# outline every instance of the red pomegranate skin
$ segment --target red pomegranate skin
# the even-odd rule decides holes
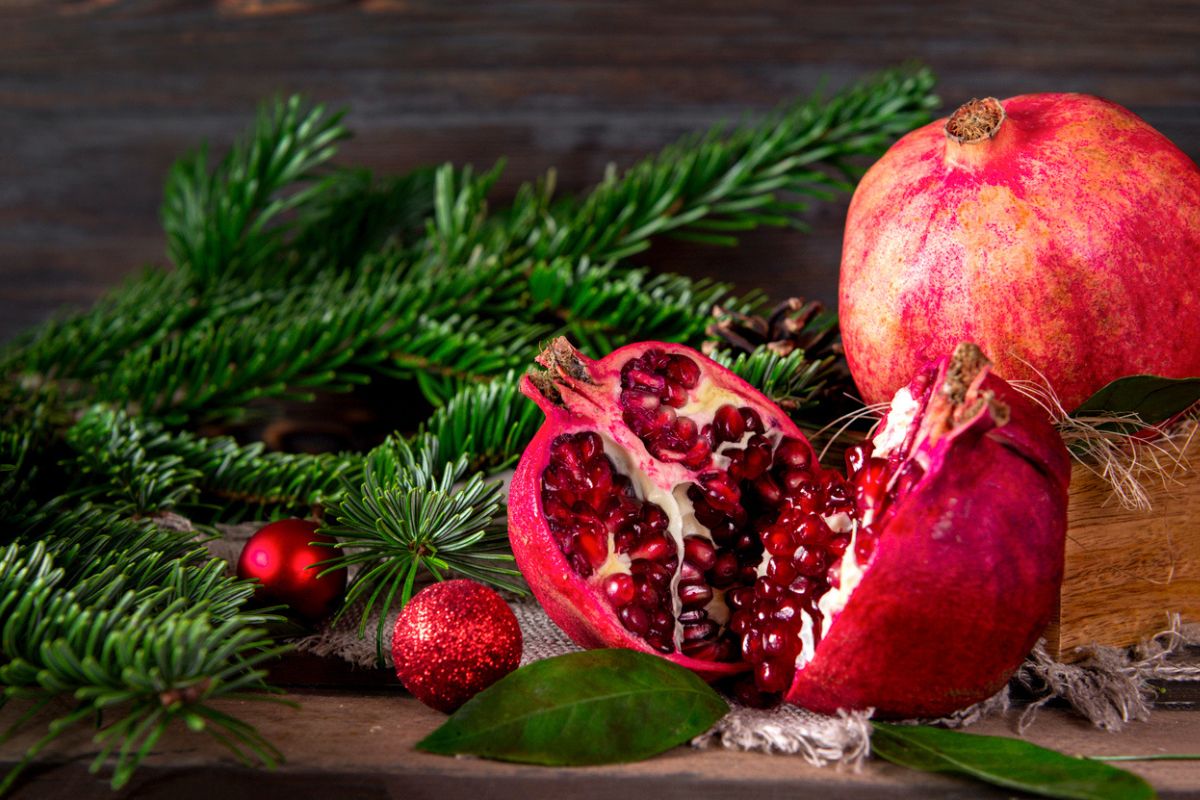
[[[1070,470],[1069,456],[1040,411],[996,376],[987,373],[977,388],[1001,403],[1008,422],[998,427],[990,401],[923,452],[927,477],[901,502],[888,522],[864,577],[816,649],[813,659],[797,673],[786,699],[824,714],[842,708],[874,708],[877,718],[936,717],[988,698],[1000,690],[1034,645],[1056,608],[1062,579],[1067,500]],[[939,386],[945,379],[947,359],[925,369]]]
[[[1031,366],[1044,374],[1068,412],[1117,377],[1146,373],[1179,378],[1200,374],[1200,169],[1166,138],[1127,109],[1097,97],[1077,94],[1030,94],[1001,101],[1005,116],[994,136],[976,141],[952,141],[940,120],[904,136],[865,175],[852,199],[846,224],[839,293],[839,312],[846,353],[854,379],[866,403],[886,401],[921,365],[950,351],[958,341],[974,341],[994,360],[996,372],[1007,380],[1036,378]]]

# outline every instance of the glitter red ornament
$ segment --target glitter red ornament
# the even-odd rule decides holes
[[[496,592],[478,583],[459,579],[431,585],[414,596],[399,615],[395,624],[392,649],[397,675],[407,690],[427,705],[447,713],[452,712],[476,694],[518,667],[522,650],[522,635],[514,613]]]
[[[335,537],[317,533],[317,523],[296,519],[287,519],[268,524],[255,533],[246,543],[239,558],[237,573],[240,579],[256,578],[261,583],[254,596],[263,603],[284,603],[304,618],[315,621],[330,613],[341,599],[346,589],[347,575],[344,568],[322,575],[323,568],[314,566],[339,554],[340,550],[310,543],[317,542],[337,544]]]

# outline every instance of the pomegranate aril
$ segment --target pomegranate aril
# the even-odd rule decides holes
[[[669,518],[665,511],[657,505],[651,504],[646,504],[642,509],[641,525],[646,533],[662,533],[667,530],[669,523]]]
[[[747,445],[743,462],[743,472],[745,480],[753,480],[763,475],[771,464],[770,446],[769,441],[756,434]]]
[[[847,449],[845,456],[846,474],[847,478],[852,478],[860,471],[870,458],[873,448],[873,443],[869,440]]]
[[[706,497],[710,505],[718,511],[732,512],[739,508],[740,492],[729,480],[725,474],[717,472],[709,472],[699,476]]]
[[[681,624],[691,624],[701,622],[708,619],[708,613],[706,609],[701,607],[683,609],[678,616],[678,619]]]
[[[827,564],[824,552],[818,548],[800,547],[793,563],[798,572],[811,578],[818,576],[825,571]]]
[[[715,558],[714,563],[708,574],[708,581],[716,588],[724,588],[731,584],[736,577],[739,565],[736,555],[727,550],[722,552]]]
[[[679,578],[681,583],[698,583],[703,581],[704,577],[704,573],[694,564],[685,560],[680,567]]]
[[[567,522],[571,517],[571,513],[568,507],[552,494],[546,492],[543,498],[543,511],[549,519],[558,522]]]
[[[683,637],[685,641],[697,641],[710,639],[719,633],[719,626],[710,620],[705,622],[689,625],[684,625],[682,629]]]
[[[769,561],[766,572],[766,577],[781,587],[787,588],[797,576],[797,569],[789,558],[782,556],[775,556]]]
[[[693,470],[700,469],[708,465],[711,460],[711,446],[708,441],[702,437],[698,437],[694,443],[679,459],[679,463],[682,463],[686,467]]]
[[[761,418],[757,412],[753,409],[748,407],[741,407],[739,410],[742,415],[745,429],[749,430],[756,433],[763,433],[765,429]]]
[[[650,620],[646,611],[642,608],[636,605],[628,605],[619,609],[617,613],[620,620],[623,626],[630,631],[639,635],[645,635],[649,630]]]
[[[726,593],[725,598],[728,604],[734,609],[738,609],[749,608],[754,601],[754,589],[750,586],[741,586]]]
[[[630,554],[632,558],[656,561],[664,558],[674,551],[671,544],[665,537],[655,534],[649,534],[640,541],[637,546]]]
[[[605,594],[613,605],[617,607],[627,605],[633,602],[636,596],[636,587],[633,579],[629,574],[617,573],[606,578],[603,586]]]
[[[832,537],[832,531],[822,517],[816,514],[806,514],[796,528],[797,537],[800,543],[807,546],[822,545]]]
[[[668,357],[665,369],[666,376],[673,382],[686,389],[693,389],[697,384],[701,375],[699,366],[690,359],[680,355],[672,355]]]
[[[684,560],[692,564],[702,571],[706,571],[712,568],[716,560],[716,550],[712,543],[703,537],[695,536],[689,536],[684,538]]]
[[[755,667],[755,679],[759,688],[766,692],[782,692],[788,688],[792,678],[793,667],[784,659],[764,661]]]
[[[797,545],[792,532],[783,526],[776,526],[769,529],[763,537],[763,543],[767,552],[775,556],[791,555],[795,550]]]
[[[670,613],[663,609],[657,609],[651,615],[651,621],[650,626],[651,632],[659,635],[668,636],[673,633],[674,627],[674,619]]]
[[[676,408],[680,408],[686,404],[688,399],[686,389],[678,384],[668,381],[663,391],[662,396],[663,402],[672,407]]]
[[[764,709],[772,708],[780,704],[782,699],[780,694],[764,692],[759,689],[752,676],[747,676],[734,683],[731,693],[736,700],[743,705],[753,708]]]
[[[855,558],[861,563],[870,559],[873,554],[877,542],[875,536],[867,533],[867,528],[859,529],[855,542]]]
[[[684,641],[681,646],[682,652],[695,659],[709,661],[722,661],[729,660],[727,648],[723,642],[710,639],[700,639],[692,641]]]
[[[806,444],[794,438],[786,437],[780,441],[775,451],[775,463],[793,470],[797,469],[808,470],[812,461],[812,451]]]
[[[713,598],[713,591],[709,586],[702,584],[680,584],[678,594],[680,601],[684,607],[701,607],[706,605]]]
[[[777,506],[783,499],[783,492],[769,474],[761,474],[754,482],[754,486],[759,498],[765,503],[772,506]]]
[[[636,367],[628,370],[623,370],[622,379],[622,385],[627,388],[634,388],[660,395],[666,385],[666,379],[662,376]]]
[[[803,609],[803,605],[800,598],[788,595],[784,595],[777,600],[773,616],[776,620],[787,621],[798,618],[799,614]]]
[[[649,609],[655,609],[661,604],[661,596],[651,583],[647,582],[643,582],[638,584],[636,588],[636,599],[638,604],[644,608]]]
[[[713,419],[713,430],[716,441],[735,442],[740,441],[745,431],[745,422],[739,410],[733,405],[727,404],[718,408]]]
[[[766,627],[762,634],[762,648],[764,655],[770,658],[789,655],[790,642],[786,630],[782,625],[774,624]]]
[[[576,540],[576,545],[578,549],[587,559],[593,569],[599,568],[608,559],[608,549],[607,534],[599,534],[591,532],[585,532],[579,534]]]

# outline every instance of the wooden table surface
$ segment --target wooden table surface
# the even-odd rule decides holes
[[[1100,94],[1135,109],[1194,158],[1200,158],[1200,8],[1195,0],[1045,2],[1040,0],[887,2],[863,0],[820,7],[783,0],[624,2],[393,0],[219,0],[215,2],[160,0],[0,0],[0,341],[64,304],[84,304],[141,264],[165,261],[157,210],[164,175],[172,160],[204,138],[222,148],[247,124],[256,102],[275,93],[298,91],[352,110],[349,121],[360,135],[343,149],[344,160],[390,173],[447,160],[485,165],[507,156],[508,167],[498,195],[554,165],[565,190],[578,190],[597,180],[607,163],[627,164],[686,132],[808,94],[826,80],[831,88],[915,57],[939,73],[941,97],[950,108],[973,96],[1073,90]],[[658,247],[646,258],[650,264],[689,273],[737,277],[742,287],[834,300],[845,200],[813,211],[814,234],[771,232],[752,235],[738,250],[674,245]]]
[[[551,768],[430,755],[412,747],[446,718],[400,691],[334,692],[325,691],[295,695],[300,710],[271,704],[225,703],[222,707],[240,717],[253,719],[261,731],[287,754],[287,763],[272,772],[244,768],[210,738],[176,732],[165,737],[122,795],[169,800],[295,800],[301,796],[352,799],[488,798],[492,800],[527,800],[544,797],[692,799],[846,798],[852,800],[906,796],[938,800],[1009,797],[1013,794],[959,778],[911,771],[871,759],[860,770],[813,767],[799,757],[681,747],[637,764],[579,768]],[[1190,711],[1159,711],[1150,723],[1135,723],[1119,735],[1096,730],[1064,710],[1045,709],[1024,736],[1032,742],[1077,755],[1139,755],[1194,752],[1200,743],[1200,714]],[[84,800],[114,797],[104,779],[88,774],[87,767],[96,752],[85,729],[77,728],[50,748],[12,796],[13,800]],[[1150,781],[1165,799],[1200,795],[1200,765],[1193,761],[1140,761],[1120,764]],[[974,733],[1014,736],[1015,715],[1007,719],[994,718],[971,728]],[[10,762],[12,751],[31,740],[32,734],[0,750],[0,769]]]

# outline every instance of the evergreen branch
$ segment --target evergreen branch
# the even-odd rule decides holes
[[[880,155],[893,139],[926,122],[939,101],[931,94],[934,78],[927,69],[903,69],[883,73],[823,102],[819,96],[771,115],[757,124],[731,130],[719,126],[703,136],[686,138],[618,176],[613,170],[582,203],[541,226],[532,252],[541,259],[589,257],[597,262],[626,259],[646,249],[653,237],[665,234],[719,232],[712,242],[729,245],[736,241],[729,233],[753,229],[759,225],[788,226],[805,207],[801,197],[825,198],[850,188],[858,173],[853,160]]]
[[[218,519],[226,521],[253,508],[261,512],[271,507],[283,512],[306,510],[323,503],[339,491],[343,477],[353,480],[361,469],[362,455],[343,453],[301,454],[264,452],[263,443],[240,445],[229,436],[206,438],[185,432],[169,432],[157,421],[139,418],[100,405],[89,410],[67,436],[78,452],[81,470],[97,477],[80,490],[81,496],[115,502],[143,514],[185,503],[207,503],[219,506]],[[142,489],[148,483],[157,493]],[[152,502],[136,498],[158,498]]]
[[[730,285],[665,273],[653,275],[642,269],[618,270],[611,265],[594,265],[585,258],[574,264],[563,259],[537,265],[531,271],[528,282],[531,311],[551,316],[561,325],[556,334],[566,335],[586,350],[598,355],[638,339],[696,343],[703,338],[706,320],[715,304],[722,303],[749,314],[761,303],[759,294],[750,294],[738,299],[732,295]]]
[[[393,438],[368,455],[361,486],[349,486],[329,507],[324,531],[340,538],[344,553],[324,563],[329,568],[361,565],[361,571],[347,593],[342,612],[363,600],[359,634],[364,635],[370,616],[378,607],[377,649],[382,659],[384,624],[394,603],[403,607],[411,597],[417,576],[423,573],[441,580],[449,570],[513,591],[521,591],[517,570],[501,565],[510,562],[505,527],[495,524],[501,509],[501,486],[497,483],[485,483],[479,472],[471,476],[461,487],[454,488],[469,468],[467,456],[446,464],[439,453],[439,444],[431,435],[418,437],[413,444]]]
[[[349,135],[340,122],[342,113],[327,114],[322,106],[305,109],[299,96],[261,106],[255,127],[210,171],[206,147],[174,164],[167,180],[161,216],[173,262],[197,285],[207,285],[218,277],[252,272],[278,254],[293,226],[286,213],[305,207],[335,184],[313,182],[315,170],[334,155],[337,142]],[[296,183],[309,182],[307,187],[295,190]]]
[[[433,450],[439,458],[438,466],[443,468],[458,458],[466,457],[468,461],[467,471],[499,471],[513,464],[541,424],[542,415],[535,405],[519,392],[519,373],[510,372],[491,382],[467,386],[436,410],[422,426],[416,441],[420,444],[426,436],[438,444]]]
[[[750,353],[740,353],[735,356],[727,351],[718,351],[709,356],[758,389],[772,401],[793,415],[808,410],[818,402],[819,395],[832,378],[837,368],[836,359],[832,357],[810,362],[803,350],[795,350],[785,356],[777,354],[767,346],[762,346]]]

